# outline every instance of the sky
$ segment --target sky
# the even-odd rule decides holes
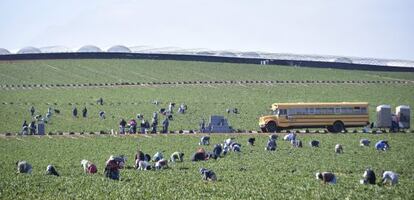
[[[59,45],[77,49],[84,45],[95,45],[105,50],[113,45],[167,47],[177,47],[191,49],[231,50],[240,51],[259,51],[263,52],[326,55],[414,60],[414,0],[408,0],[163,0],[0,0],[0,48],[6,48],[13,52],[27,46],[42,47]]]

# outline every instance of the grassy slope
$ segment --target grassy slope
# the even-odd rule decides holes
[[[379,72],[327,69],[303,68],[280,66],[269,66],[238,64],[196,62],[170,61],[136,60],[115,60],[53,60],[0,62],[0,84],[46,84],[69,83],[100,83],[133,82],[172,81],[195,80],[388,80],[393,79],[414,80],[414,73],[398,72]]]
[[[148,117],[161,107],[166,107],[170,101],[178,103],[185,102],[189,108],[188,113],[184,115],[175,115],[175,119],[171,124],[171,129],[175,130],[182,129],[196,129],[201,118],[214,114],[226,115],[225,109],[236,107],[242,112],[238,115],[230,115],[229,120],[234,128],[254,130],[258,128],[257,119],[260,115],[265,114],[271,103],[278,102],[304,102],[323,101],[327,102],[344,101],[366,101],[370,103],[371,120],[375,120],[374,114],[376,105],[389,104],[393,106],[402,105],[414,105],[414,85],[397,85],[391,84],[371,85],[307,85],[299,84],[291,85],[263,86],[253,85],[223,86],[194,86],[158,87],[154,88],[142,87],[83,89],[56,89],[16,90],[2,91],[1,95],[0,108],[2,112],[0,116],[0,132],[11,131],[15,132],[19,131],[23,120],[30,120],[29,109],[33,104],[40,114],[45,114],[49,105],[61,110],[62,114],[53,116],[52,123],[48,125],[48,131],[94,131],[116,129],[120,119],[134,118],[138,112]],[[72,119],[71,114],[72,107],[69,103],[77,104],[79,112],[86,105],[89,110],[90,115],[88,119]],[[98,119],[98,113],[101,109],[106,111],[108,119],[103,121]],[[98,97],[103,97],[106,102],[104,106],[95,105]],[[151,103],[155,98],[162,102],[159,108]],[[414,119],[412,114],[411,121]]]
[[[285,199],[289,198],[304,199],[413,199],[414,189],[413,175],[414,153],[411,147],[414,139],[414,134],[385,134],[379,135],[343,134],[336,135],[329,134],[325,135],[299,135],[306,146],[302,149],[292,149],[287,142],[279,141],[277,151],[272,153],[263,151],[267,136],[263,135],[255,135],[257,142],[253,148],[244,144],[249,136],[236,136],[236,140],[243,144],[241,154],[231,154],[221,160],[193,163],[189,162],[190,155],[195,151],[200,136],[186,135],[148,137],[102,137],[70,138],[61,136],[38,138],[34,137],[18,138],[0,138],[0,150],[2,154],[0,186],[0,198],[5,199],[21,198],[26,199],[40,198],[45,199],[71,199],[75,198],[92,199],[143,199],[226,199],[230,198],[239,199],[257,198],[272,199]],[[152,171],[138,172],[132,169],[121,170],[121,182],[110,181],[104,178],[102,173],[105,160],[112,154],[125,154],[129,159],[133,157],[138,145],[144,152],[152,155],[157,151],[163,151],[166,156],[177,150],[185,153],[185,162],[174,165],[170,169],[158,172]],[[379,181],[381,170],[391,170],[400,174],[400,182],[396,187],[368,186],[358,184],[366,167],[374,169]],[[361,148],[357,144],[361,138],[368,138],[373,142],[383,139],[388,139],[393,148],[388,152],[376,152],[373,147]],[[334,172],[338,177],[338,185],[323,185],[313,177],[318,170]],[[18,159],[28,160],[34,166],[33,175],[16,175],[14,163]],[[80,159],[88,159],[96,163],[99,171],[97,175],[87,176],[83,174],[80,164]],[[216,183],[203,182],[197,171],[199,167],[206,167],[215,171],[219,179]],[[62,177],[49,177],[42,174],[49,163],[55,165]],[[333,150],[335,143],[343,143],[345,153],[341,155],[334,155]],[[306,144],[312,139],[321,140],[321,148],[311,149]],[[219,143],[229,136],[212,136],[212,143]],[[128,159],[127,166],[132,166],[132,161]],[[210,145],[206,150],[212,150]]]

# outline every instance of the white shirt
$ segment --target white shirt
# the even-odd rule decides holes
[[[392,184],[393,185],[397,183],[398,183],[398,174],[394,173],[396,172],[389,171],[385,171],[383,174],[383,177],[384,181],[390,180]]]

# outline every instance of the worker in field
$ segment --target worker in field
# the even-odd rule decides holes
[[[35,135],[36,133],[37,125],[36,127],[35,121],[32,121],[29,125],[30,135]]]
[[[153,118],[151,122],[151,126],[152,130],[151,128],[151,133],[155,134],[156,133],[157,133],[158,120],[155,118]]]
[[[99,111],[99,118],[102,120],[106,118],[105,116],[105,112],[103,111]]]
[[[386,151],[389,150],[390,146],[389,147],[388,141],[384,140],[379,140],[381,141],[378,141],[375,145],[376,150],[382,151]]]
[[[203,161],[207,159],[206,155],[206,151],[202,148],[199,148],[192,156],[191,161]]]
[[[273,135],[269,135],[269,139],[276,140],[277,140],[278,136],[275,134],[271,134]]]
[[[135,159],[133,160],[145,160],[145,154],[139,149],[138,149],[135,155]]]
[[[174,163],[175,162],[183,162],[184,154],[185,153],[179,152],[173,152],[175,153],[171,154],[170,159],[170,161]]]
[[[44,119],[42,120],[46,122],[49,121],[52,116],[52,111],[51,113],[48,109],[48,112],[46,114]]]
[[[322,182],[326,184],[328,183],[331,184],[336,184],[337,180],[336,176],[331,172],[323,172],[321,173],[317,172],[316,175],[316,179],[324,181]]]
[[[288,133],[288,134],[284,136],[284,140],[287,141],[291,141],[296,139],[296,134],[291,132]]]
[[[155,168],[156,170],[160,170],[168,168],[168,160],[164,159],[160,159],[162,160],[158,160],[155,164]]]
[[[76,118],[77,118],[78,112],[77,108],[75,106],[72,111],[72,116]]]
[[[210,137],[208,136],[202,136],[200,140],[199,145],[209,145],[210,143]]]
[[[241,152],[241,144],[240,144],[236,142],[235,142],[230,145],[231,149],[235,152]]]
[[[396,173],[392,171],[384,171],[382,177],[382,184],[384,184],[384,185],[388,183],[392,186],[397,184],[398,182],[399,175]]]
[[[255,138],[251,137],[252,138],[248,138],[248,143],[249,145],[254,146]]]
[[[185,109],[184,104],[181,104],[178,109],[178,113],[184,114],[185,113]]]
[[[141,121],[140,127],[141,129],[140,133],[143,134],[145,134],[145,124],[146,126],[145,121],[143,118]]]
[[[26,119],[22,125],[21,135],[22,134],[23,135],[27,135],[29,132],[29,127],[26,121]]]
[[[20,173],[31,174],[32,170],[32,166],[26,161],[17,161],[16,164],[17,168],[17,172]]]
[[[365,170],[365,171],[363,175],[364,179],[360,180],[360,183],[363,184],[368,184],[375,185],[376,183],[376,176],[373,170],[369,169]]]
[[[136,164],[135,162],[136,168],[138,170],[151,170],[152,168],[152,166],[150,162],[143,160],[136,160]]]
[[[162,133],[168,133],[169,121],[168,117],[166,117],[162,123],[163,127]]]
[[[119,133],[121,134],[125,134],[125,129],[127,122],[122,118],[119,124]]]
[[[213,149],[213,157],[216,159],[220,157],[222,152],[223,152],[223,148],[221,144],[216,144]]]
[[[135,119],[131,119],[128,123],[129,127],[130,127],[129,132],[131,134],[135,134],[137,129],[137,121],[136,123]]]
[[[86,107],[84,107],[82,111],[82,115],[84,119],[85,118],[87,117],[87,113],[88,111]]]
[[[97,173],[97,168],[95,164],[90,161],[84,159],[84,160],[81,161],[81,166],[83,167],[84,173],[89,174],[93,174]]]
[[[320,142],[316,140],[313,140],[309,142],[309,145],[312,147],[319,147],[320,146]]]
[[[46,114],[46,118],[50,119],[52,116],[52,108],[50,107],[49,106]]]
[[[339,154],[343,153],[343,148],[341,144],[336,144],[335,147],[335,153]]]
[[[205,133],[205,121],[203,117],[200,123],[200,131],[201,133]]]
[[[370,140],[366,139],[361,139],[360,142],[360,146],[369,146],[370,144]]]
[[[171,102],[170,103],[168,107],[168,111],[169,113],[173,113],[173,109],[175,105],[175,103]]]
[[[302,142],[301,140],[295,139],[296,140],[292,140],[291,143],[292,147],[301,148],[303,147]]]
[[[30,110],[31,116],[33,117],[35,113],[35,109],[33,105]]]
[[[276,139],[269,138],[267,144],[266,148],[265,149],[265,150],[270,151],[275,151],[277,146],[276,141]]]
[[[60,176],[59,174],[53,165],[48,165],[46,169],[46,175],[49,175]]]
[[[126,160],[124,156],[113,156],[111,155],[109,159],[106,162],[106,166],[104,171],[105,177],[109,178],[113,180],[119,180],[120,178],[120,169],[122,169],[124,167]]]
[[[97,100],[97,104],[102,105],[103,105],[104,102],[102,97],[101,97]]]
[[[399,131],[399,124],[397,115],[393,114],[392,113],[391,122],[391,126],[390,130],[391,132],[395,132]]]
[[[217,179],[216,174],[211,170],[204,168],[200,168],[199,171],[202,176],[203,180],[210,181],[216,181]]]
[[[156,162],[164,158],[163,154],[160,152],[156,152],[153,157],[153,161]]]

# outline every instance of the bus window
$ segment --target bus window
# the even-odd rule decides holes
[[[327,112],[325,113],[329,114],[333,114],[334,112],[334,108],[327,108]]]
[[[338,114],[341,112],[341,108],[337,107],[336,109],[335,107],[335,113]]]
[[[353,112],[354,113],[360,113],[361,111],[360,107],[354,107]]]
[[[307,110],[307,114],[315,114],[315,109],[313,108],[308,108]]]
[[[343,108],[341,110],[342,114],[351,114],[352,112],[352,108],[348,107]]]
[[[287,109],[280,109],[279,111],[279,115],[287,115]]]
[[[363,107],[365,108],[361,108],[361,113],[366,114],[367,112],[367,108]]]
[[[296,114],[301,115],[306,115],[307,113],[307,109],[305,108],[300,108],[296,109]]]

